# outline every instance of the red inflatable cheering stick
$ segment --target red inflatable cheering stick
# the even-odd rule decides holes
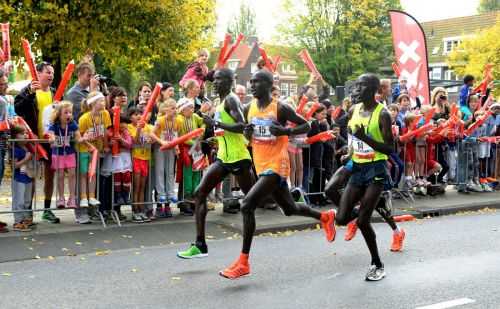
[[[486,122],[486,120],[492,115],[492,111],[488,111],[482,116],[468,128],[464,131],[464,135],[466,136],[470,136],[476,129]]]
[[[32,78],[32,80],[39,81],[38,76],[35,65],[31,49],[30,44],[26,39],[22,39],[22,44],[25,56],[25,60],[29,68],[30,73]]]
[[[244,38],[244,35],[240,33],[237,38],[235,42],[229,49],[224,56],[223,59],[222,65],[224,65],[226,64],[230,57],[234,52]]]
[[[325,142],[327,141],[335,138],[335,135],[334,135],[332,130],[327,130],[329,131],[324,131],[315,135],[311,137],[306,138],[305,143],[308,144],[313,144],[319,142]]]
[[[308,98],[304,95],[303,95],[300,100],[300,101],[296,110],[296,113],[302,115],[303,111],[305,107],[308,102]]]
[[[120,134],[120,116],[121,110],[119,104],[115,104],[112,109],[113,113],[113,137],[117,138]],[[119,142],[115,140],[112,145],[112,153],[113,157],[118,155],[120,151]]]
[[[36,139],[35,135],[29,126],[22,117],[17,116],[13,119],[13,123],[14,123],[24,128],[28,136],[28,139]],[[47,153],[41,144],[36,144],[36,146],[34,150],[39,158],[43,158],[48,161],[48,157]]]
[[[153,110],[153,107],[156,102],[159,95],[161,91],[162,85],[161,83],[156,83],[155,87],[144,110],[140,120],[142,121],[140,122],[146,123],[146,119],[148,114]]]
[[[68,84],[71,79],[71,77],[75,68],[75,65],[73,60],[71,60],[67,65],[63,74],[62,80],[61,81],[54,96],[54,102],[59,102],[62,98],[65,90]]]
[[[202,135],[203,135],[205,129],[203,128],[198,128],[169,142],[161,147],[160,150],[164,151],[165,150],[170,149],[180,144],[182,144],[194,138],[196,138]]]

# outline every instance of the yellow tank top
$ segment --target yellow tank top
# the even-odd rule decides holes
[[[275,173],[284,178],[289,177],[290,165],[288,151],[288,136],[273,136],[270,132],[270,127],[273,122],[277,121],[278,113],[278,104],[277,100],[273,100],[267,107],[262,110],[258,107],[257,101],[255,98],[251,103],[247,118],[248,122],[254,125],[253,135],[251,143],[253,152],[253,159],[257,174],[260,175],[270,173]]]

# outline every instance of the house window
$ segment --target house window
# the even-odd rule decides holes
[[[432,52],[432,55],[437,55],[439,52],[440,47],[438,46],[434,47],[434,48]]]
[[[438,80],[442,79],[442,68],[440,67],[436,67],[432,69],[432,75],[431,79]]]
[[[287,83],[281,83],[280,87],[281,89],[281,96],[286,97],[288,97],[289,93],[289,84]]]
[[[446,70],[445,73],[445,79],[448,80],[459,80],[459,79],[453,70]]]
[[[458,47],[461,42],[462,41],[458,38],[447,38],[443,39],[444,44],[443,49],[443,54],[447,54]]]
[[[232,60],[234,61],[229,61],[228,64],[228,68],[234,71],[236,71],[236,70],[238,66],[239,61],[237,60]]]
[[[255,73],[258,69],[257,67],[257,63],[251,63],[251,73]]]
[[[298,95],[297,94],[297,84],[293,83],[291,83],[290,86],[290,96]]]

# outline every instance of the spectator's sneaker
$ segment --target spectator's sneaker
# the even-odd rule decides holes
[[[188,206],[183,206],[180,210],[181,214],[183,214],[185,216],[193,216],[194,214],[193,210]]]
[[[81,199],[80,201],[80,205],[78,205],[82,208],[87,208],[89,206],[89,202],[88,199]]]
[[[100,201],[95,198],[91,197],[93,198],[89,198],[88,202],[90,206],[99,206],[101,204]]]
[[[402,251],[403,246],[403,242],[405,238],[405,233],[404,229],[400,229],[399,233],[397,232],[393,233],[393,238],[390,250],[394,252],[398,252]]]
[[[370,266],[365,278],[366,281],[378,281],[384,278],[385,276],[384,266],[378,267],[374,266],[376,265],[372,265]]]
[[[356,221],[356,219],[353,219],[347,226],[347,230],[345,236],[345,241],[348,241],[352,240],[355,236],[358,229]]]
[[[98,213],[94,213],[96,214],[92,214],[90,217],[90,221],[95,222],[101,222],[101,218]]]
[[[60,223],[60,219],[55,216],[50,210],[45,210],[47,211],[44,211],[42,216],[42,220],[44,220],[48,222],[53,224],[57,224]]]
[[[59,209],[64,209],[66,207],[66,203],[64,197],[62,197],[58,199],[56,203],[56,207]]]
[[[483,190],[483,188],[478,184],[474,183],[470,183],[467,185],[467,189],[470,191],[475,192],[482,192]]]
[[[139,213],[139,214],[141,217],[144,223],[145,222],[147,223],[152,221],[151,218],[150,218],[146,215],[143,213]]]
[[[144,223],[144,221],[142,217],[139,213],[134,213],[132,216],[132,222],[137,223]]]
[[[152,208],[151,210],[147,210],[145,215],[146,215],[147,218],[151,221],[155,220],[157,218],[154,215]]]
[[[5,226],[7,225],[0,225],[0,233],[5,233],[9,232],[9,229]]]
[[[487,182],[496,182],[499,181],[495,178],[492,177],[488,177],[486,178]]]
[[[165,196],[161,196],[160,195],[159,200],[158,202],[162,204],[165,204],[167,201],[167,197]]]
[[[479,178],[479,184],[484,184],[488,183],[487,179],[485,178]]]
[[[177,252],[177,256],[180,258],[186,259],[201,258],[209,256],[208,255],[207,245],[201,245],[191,244],[190,248],[184,251]]]
[[[33,219],[31,218],[27,219],[24,219],[22,222],[27,225],[27,226],[31,228],[36,227],[37,223],[33,222]]]
[[[335,223],[335,211],[333,210],[328,210],[330,211],[322,212],[321,215],[321,220],[320,218],[321,225],[325,233],[326,238],[328,242],[333,242],[335,239],[336,234]]]
[[[165,206],[164,209],[165,218],[171,218],[173,216],[170,206]]]
[[[481,186],[483,190],[483,192],[491,192],[494,190],[486,183],[482,184]]]
[[[0,221],[0,227],[6,227],[7,225],[7,223]]]
[[[170,197],[170,202],[174,204],[178,203],[178,199],[175,197]]]
[[[76,199],[74,198],[70,198],[69,200],[68,198],[67,206],[68,208],[72,208],[73,209],[77,208],[77,206]]]
[[[89,216],[86,214],[80,214],[75,220],[77,224],[91,224],[92,222],[90,220]]]
[[[32,229],[28,227],[28,226],[21,222],[19,223],[15,223],[13,226],[13,230],[15,231],[24,232],[28,232],[32,231]]]
[[[156,210],[156,214],[155,214],[157,218],[166,218],[164,208],[160,206],[157,206]]]
[[[243,262],[238,259],[238,260],[229,267],[224,270],[219,272],[220,275],[225,278],[233,280],[236,279],[246,276],[250,276],[250,267],[248,262]]]

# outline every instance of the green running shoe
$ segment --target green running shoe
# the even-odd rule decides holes
[[[47,210],[43,212],[42,219],[43,220],[53,224],[57,224],[60,223],[60,219],[54,215],[52,211],[48,210]]]
[[[177,255],[180,258],[187,259],[200,258],[207,257],[208,255],[208,251],[206,247],[200,249],[197,245],[193,244],[191,244],[190,248],[187,250],[178,252]]]

